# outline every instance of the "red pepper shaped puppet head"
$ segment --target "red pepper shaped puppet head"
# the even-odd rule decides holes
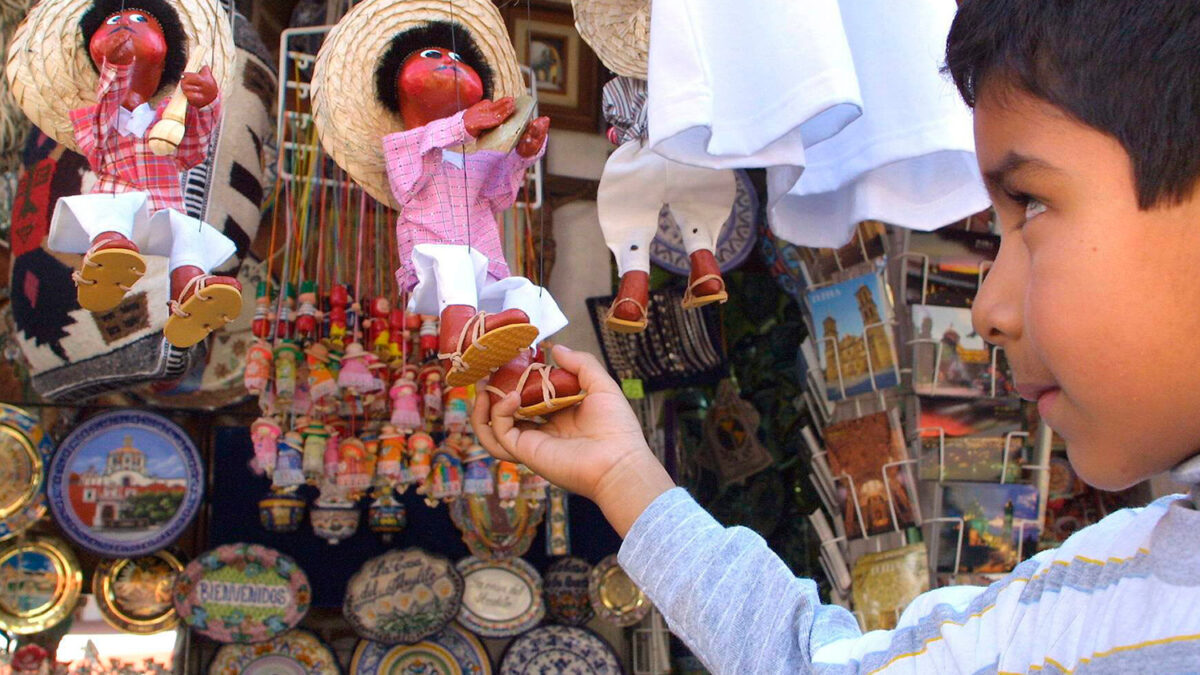
[[[79,25],[94,65],[97,69],[106,60],[115,65],[132,65],[132,87],[143,100],[148,100],[161,90],[173,86],[181,79],[187,60],[186,36],[176,10],[164,0],[139,0],[135,3],[118,0],[98,0],[81,16]]]
[[[448,22],[433,21],[400,33],[395,36],[375,72],[377,96],[387,109],[400,113],[406,128],[420,127],[432,120],[451,116],[490,96],[493,88],[491,68],[468,32]]]

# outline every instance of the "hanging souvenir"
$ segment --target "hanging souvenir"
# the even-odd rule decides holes
[[[396,428],[406,433],[410,433],[422,427],[422,419],[420,411],[420,398],[417,392],[416,373],[416,366],[405,366],[400,372],[390,391],[390,397],[393,402],[391,421]]]
[[[589,592],[590,576],[592,566],[585,560],[573,557],[566,557],[553,562],[546,572],[544,579],[544,590],[548,614],[551,619],[562,624],[572,626],[584,626],[594,615]]]
[[[121,410],[102,413],[83,422],[65,438],[51,464],[47,492],[54,517],[70,539],[85,549],[107,557],[136,557],[156,551],[172,543],[188,527],[200,509],[204,484],[204,473],[197,447],[180,427],[161,415],[137,410]]]
[[[255,306],[251,322],[251,332],[258,339],[264,341],[270,338],[272,334],[272,313],[270,309],[271,298],[268,289],[268,281],[260,281],[256,287],[256,293]]]
[[[546,518],[546,547],[547,555],[553,557],[567,555],[570,551],[569,508],[568,495],[566,491],[555,486],[551,486],[548,491],[548,514]]]
[[[214,227],[186,214],[180,173],[208,160],[210,140],[221,119],[221,92],[231,85],[236,57],[230,21],[216,5],[196,0],[167,0],[149,10],[112,2],[41,3],[31,9],[13,37],[8,71],[18,103],[41,130],[84,157],[99,176],[85,194],[60,198],[52,215],[47,243],[52,250],[83,255],[83,262],[73,275],[80,307],[99,314],[116,308],[148,269],[143,253],[168,257],[170,313],[163,330],[167,343],[187,349],[240,314],[242,305],[241,286],[236,279],[209,273],[235,253],[235,244]],[[131,100],[144,101],[131,111],[124,106]]]
[[[365,357],[369,373],[373,379],[370,389],[364,395],[364,406],[374,416],[382,416],[387,410],[387,403],[390,399],[388,388],[388,364],[373,352],[368,351]]]
[[[387,356],[390,363],[403,362],[404,351],[408,342],[405,313],[402,309],[394,308],[389,312],[389,340]]]
[[[452,501],[458,498],[462,493],[463,468],[462,463],[455,450],[443,444],[434,455],[430,474],[422,487],[421,491],[426,497],[426,504],[432,507],[437,505],[438,501]]]
[[[54,449],[53,443],[34,417],[22,409],[0,403],[0,542],[22,533],[43,516],[47,507],[44,493],[46,469]]]
[[[450,624],[445,629],[414,644],[390,646],[367,640],[360,641],[353,654],[350,667],[350,675],[373,675],[406,673],[428,675],[492,675],[493,671],[487,650],[478,638],[457,624]]]
[[[519,498],[532,501],[545,501],[547,498],[547,491],[550,485],[549,482],[523,465],[520,465],[519,469],[520,479],[520,485]]]
[[[343,605],[343,615],[360,636],[386,644],[412,644],[440,631],[454,619],[461,603],[463,588],[462,578],[450,561],[417,548],[390,551],[367,561],[349,580]]]
[[[506,649],[497,672],[501,675],[539,675],[543,673],[577,673],[591,675],[622,675],[624,671],[616,654],[608,643],[597,634],[580,627],[546,625],[534,629],[513,640]]]
[[[448,432],[455,433],[462,433],[468,425],[469,407],[469,396],[467,387],[451,387],[445,394],[443,420],[443,425]]]
[[[436,316],[428,315],[420,315],[421,324],[418,335],[418,353],[422,362],[427,361],[436,357],[438,345],[438,322]]]
[[[367,469],[367,450],[363,441],[359,438],[351,437],[342,441],[339,446],[339,460],[337,480],[337,485],[342,488],[354,491],[363,491],[370,487],[372,476]]]
[[[184,565],[174,553],[164,550],[151,555],[132,559],[106,559],[101,561],[92,575],[92,593],[105,621],[118,630],[138,634],[150,634],[173,628],[179,623],[172,597],[172,591],[176,577],[184,569]]]
[[[322,484],[320,494],[310,512],[310,520],[314,534],[333,546],[357,533],[361,514],[351,499],[347,497],[345,489],[326,482]]]
[[[278,445],[278,452],[275,469],[272,479],[272,487],[279,490],[292,489],[305,483],[302,454],[303,440],[301,434],[295,431],[288,431],[281,438]]]
[[[275,374],[274,381],[276,398],[282,402],[290,402],[295,397],[297,378],[298,361],[300,357],[300,350],[294,343],[288,340],[283,340],[276,347],[274,353]]]
[[[347,312],[349,304],[349,293],[344,284],[335,284],[331,289],[329,298],[331,319],[329,333],[331,343],[339,350],[344,349],[346,345],[346,338],[349,327]]]
[[[409,309],[439,317],[435,355],[443,363],[447,385],[464,387],[498,371],[489,383],[505,392],[521,387],[524,417],[531,418],[579,401],[580,386],[574,375],[517,359],[523,350],[563,328],[568,322],[549,293],[522,277],[509,275],[494,214],[511,207],[528,171],[544,154],[550,119],[532,119],[533,99],[512,100],[524,91],[514,51],[498,9],[486,0],[464,0],[459,20],[451,22],[435,0],[395,4],[387,0],[367,0],[354,7],[328,35],[318,56],[313,75],[313,120],[325,149],[370,195],[398,210],[397,237],[401,291],[409,293]],[[449,194],[461,195],[466,211],[457,214]],[[487,152],[467,152],[466,145],[478,141],[473,149]]]
[[[370,425],[361,436],[365,450],[365,454],[362,467],[367,487],[357,490],[357,496],[361,496],[374,484],[377,473],[377,465],[380,448],[379,430]]]
[[[459,623],[475,634],[485,637],[510,637],[518,635],[538,625],[545,614],[541,577],[532,565],[520,558],[500,560],[485,560],[469,556],[459,561],[456,566],[464,581],[464,592],[458,615]]]
[[[317,303],[316,282],[307,279],[301,285],[298,298],[299,306],[296,313],[295,330],[296,339],[302,343],[307,344],[316,338],[319,321]]]
[[[589,595],[592,607],[597,616],[610,623],[619,627],[627,627],[639,623],[649,612],[651,604],[642,591],[632,581],[620,566],[616,555],[612,554],[603,559],[592,569],[589,581]]]
[[[245,389],[250,395],[255,396],[263,394],[272,379],[273,351],[266,341],[259,339],[254,342],[249,349],[246,358],[246,364],[243,375],[243,381]]]
[[[387,424],[382,427],[379,438],[380,448],[375,474],[377,479],[376,483],[391,487],[400,483],[402,476],[403,459],[405,448],[405,439],[392,424]]]
[[[376,296],[369,304],[368,316],[364,322],[366,329],[367,340],[366,349],[382,357],[387,355],[390,338],[389,318],[391,311],[390,301],[385,296]]]
[[[336,399],[339,394],[339,388],[337,380],[329,366],[331,358],[328,348],[320,342],[313,342],[305,350],[308,373],[309,396],[318,410],[327,408],[331,399]]]
[[[724,484],[741,481],[770,466],[773,462],[770,452],[759,442],[757,434],[760,418],[753,405],[739,397],[737,387],[731,379],[722,380],[718,388],[716,398],[705,419],[704,428],[705,439]]]
[[[422,412],[426,424],[435,425],[442,420],[443,408],[442,369],[438,364],[432,364],[421,369],[418,378],[421,389]]]
[[[65,542],[53,537],[35,536],[4,545],[0,550],[0,576],[4,580],[0,587],[0,630],[23,635],[38,633],[59,624],[74,611],[81,592],[82,575],[76,558]]]
[[[355,395],[359,395],[373,390],[374,379],[369,371],[365,352],[361,344],[357,342],[351,342],[346,348],[345,352],[341,359],[341,367],[338,377],[338,386]]]
[[[545,509],[545,502],[517,500],[510,505],[503,505],[498,495],[493,495],[469,496],[456,500],[450,504],[451,519],[462,534],[463,540],[473,556],[488,559],[519,557],[527,553],[541,523]]]
[[[229,544],[209,551],[189,563],[177,577],[173,591],[175,607],[181,620],[193,630],[218,642],[252,643],[265,641],[287,631],[300,622],[308,611],[311,595],[307,577],[291,558],[272,549],[253,544]]]
[[[368,523],[371,530],[380,535],[384,543],[390,543],[394,535],[403,531],[407,523],[406,508],[404,504],[396,499],[390,487],[381,488],[381,494],[373,500],[368,509]]]
[[[422,483],[427,479],[430,473],[433,454],[436,447],[434,440],[427,432],[419,431],[410,435],[408,441],[408,455],[407,460],[409,473],[414,481]]]
[[[226,644],[219,649],[208,669],[208,675],[341,675],[341,669],[335,654],[316,635],[306,630],[294,629],[267,641],[251,645],[235,644]]]
[[[258,505],[260,521],[264,529],[270,532],[281,533],[289,533],[298,530],[302,522],[308,504],[302,499],[293,494],[282,493],[269,495],[259,500]]]
[[[297,429],[303,434],[303,462],[302,466],[306,480],[310,485],[318,482],[325,472],[325,466],[324,462],[326,445],[330,435],[324,423],[319,420],[302,417],[297,419]]]
[[[521,484],[520,466],[515,463],[501,460],[496,463],[496,496],[505,507],[513,506],[520,494]]]
[[[265,475],[269,478],[273,476],[277,459],[279,438],[282,433],[280,426],[272,417],[264,416],[256,419],[251,425],[250,429],[254,451],[254,456],[250,464],[254,473],[258,475]]]
[[[477,443],[473,442],[468,448],[464,459],[465,467],[464,471],[463,494],[470,495],[483,495],[492,494],[495,488],[492,473],[492,465],[496,462],[487,451]]]
[[[340,472],[340,466],[341,458],[340,454],[341,436],[339,432],[335,429],[326,441],[323,461],[324,471],[323,480],[328,482],[335,483]]]

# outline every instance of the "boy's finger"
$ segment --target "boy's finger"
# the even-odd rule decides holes
[[[507,461],[515,461],[510,454],[497,439],[490,422],[490,400],[487,393],[480,387],[477,393],[475,403],[470,414],[472,429],[479,443],[491,454],[495,457]]]
[[[552,351],[556,365],[577,376],[583,389],[590,393],[596,393],[607,392],[620,394],[621,390],[619,386],[609,375],[606,369],[595,356],[587,352],[571,350],[562,345],[555,345]]]
[[[520,403],[520,395],[516,392],[512,392],[492,406],[490,414],[491,423],[490,427],[499,444],[512,455],[516,456],[517,441],[521,433],[515,426],[514,416]]]

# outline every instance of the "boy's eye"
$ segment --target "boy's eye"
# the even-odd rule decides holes
[[[452,60],[460,62],[462,61],[462,57],[458,54],[454,52],[450,52],[448,55]]]
[[[134,14],[130,15],[130,21],[137,23],[146,23],[147,19],[143,14]]]
[[[1026,197],[1027,200],[1025,204],[1025,220],[1027,221],[1046,211],[1047,206],[1034,197]]]
[[[428,49],[421,52],[421,57],[432,58],[440,58],[442,54],[439,50],[435,49]]]

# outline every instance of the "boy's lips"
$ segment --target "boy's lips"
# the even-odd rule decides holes
[[[1037,401],[1045,394],[1058,391],[1059,387],[1052,385],[1028,384],[1017,384],[1015,388],[1022,399],[1029,401]]]

